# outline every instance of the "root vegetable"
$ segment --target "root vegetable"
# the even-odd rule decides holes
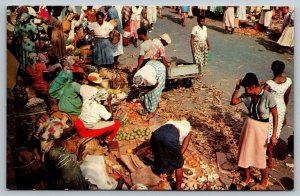
[[[189,188],[193,187],[194,185],[194,183],[192,182],[188,182],[187,185]]]
[[[194,189],[197,189],[198,187],[197,183],[194,183]]]
[[[182,183],[181,186],[182,189],[184,189],[185,185],[185,183]]]

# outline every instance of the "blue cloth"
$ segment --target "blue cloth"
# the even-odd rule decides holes
[[[118,13],[115,7],[111,7],[108,11],[108,14],[109,18],[116,20],[118,25],[116,29],[118,32],[122,34],[122,24],[119,17]]]
[[[142,99],[145,105],[146,109],[150,112],[154,112],[156,109],[158,105],[161,94],[165,86],[166,74],[166,69],[164,64],[163,64],[159,61],[152,60],[145,64],[147,65],[153,66],[156,72],[156,81],[157,79],[159,83],[157,87],[146,94],[142,95],[141,99]]]
[[[181,6],[181,12],[184,13],[188,13],[189,9],[190,6]]]
[[[94,63],[98,65],[110,65],[114,63],[113,50],[113,46],[111,42],[108,38],[95,38],[95,43],[93,52],[94,56]]]
[[[152,133],[152,135],[150,141],[151,150],[152,150],[154,157],[154,173],[159,174],[165,173],[169,174],[173,174],[174,170],[182,167],[184,163],[183,157],[181,153],[181,147],[179,143],[179,133],[177,129],[174,125],[169,124],[165,124]]]

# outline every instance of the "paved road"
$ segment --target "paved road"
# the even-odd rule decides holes
[[[294,80],[294,56],[286,53],[282,54],[278,52],[276,43],[266,38],[242,35],[237,33],[232,35],[228,34],[223,34],[223,31],[221,22],[209,19],[206,19],[206,24],[208,28],[208,34],[212,49],[212,59],[204,69],[204,74],[203,81],[214,85],[224,92],[224,99],[229,101],[237,79],[243,77],[248,72],[255,72],[260,80],[264,80],[272,78],[271,63],[275,60],[280,60],[285,62],[286,66],[285,74]],[[172,40],[172,44],[166,47],[167,57],[171,60],[186,62],[193,62],[189,41],[190,41],[190,34],[193,26],[197,24],[196,17],[187,20],[187,26],[183,28],[180,24],[180,18],[176,12],[168,8],[164,8],[163,13],[165,19],[158,19],[153,32],[149,33],[150,38],[155,38],[164,33],[168,33]],[[294,92],[292,91],[290,98],[290,102],[287,109],[288,113],[287,117],[288,123],[281,135],[282,140],[286,140],[293,133],[294,123],[293,124],[294,117],[293,113],[294,103]],[[120,59],[123,64],[134,64],[136,67],[139,49],[134,48],[132,44],[124,48],[125,53]]]

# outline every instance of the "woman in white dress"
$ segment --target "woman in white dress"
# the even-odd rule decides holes
[[[154,23],[156,23],[157,19],[157,7],[155,6],[147,6],[146,9],[147,19],[149,22],[151,26],[151,30],[149,32],[154,29]]]
[[[290,13],[287,20],[288,20],[288,24],[284,29],[281,36],[277,42],[278,44],[282,46],[289,47],[293,48],[294,46],[294,12]]]
[[[288,103],[291,90],[292,81],[291,78],[283,76],[283,72],[285,68],[285,66],[284,62],[280,61],[277,60],[272,63],[272,67],[271,68],[273,72],[274,76],[272,80],[268,80],[265,84],[265,89],[269,91],[274,95],[277,106],[278,114],[278,123],[277,136],[276,134],[277,140],[279,137],[282,129],[285,123],[286,107]],[[273,119],[271,114],[270,116],[269,136],[268,139],[268,167],[271,168],[274,166],[273,161],[273,146],[270,142],[270,139],[272,135],[273,129]]]
[[[225,11],[223,17],[223,23],[224,29],[225,27],[224,33],[231,33],[231,35],[234,31],[235,26],[234,25],[235,16],[234,13],[234,7],[232,6],[225,6]],[[231,28],[231,31],[229,31],[229,28]]]

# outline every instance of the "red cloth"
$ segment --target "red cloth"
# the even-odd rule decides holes
[[[118,131],[121,126],[120,122],[116,120],[114,120],[114,125],[100,129],[87,129],[84,125],[82,121],[78,118],[77,118],[74,123],[74,126],[78,133],[80,137],[96,137],[100,136],[106,132],[109,131],[113,131],[108,137],[110,142],[111,141],[112,141],[116,135]]]
[[[47,20],[49,17],[49,13],[46,7],[44,6],[40,6],[38,14],[41,19]]]
[[[43,77],[43,73],[48,71],[48,70],[45,64],[39,62],[35,64],[35,70],[33,70],[32,66],[28,66],[26,70],[28,75],[32,78],[33,82],[32,86],[33,86],[35,90],[41,92],[41,94],[46,95],[48,94],[49,84],[49,83],[45,81]]]

